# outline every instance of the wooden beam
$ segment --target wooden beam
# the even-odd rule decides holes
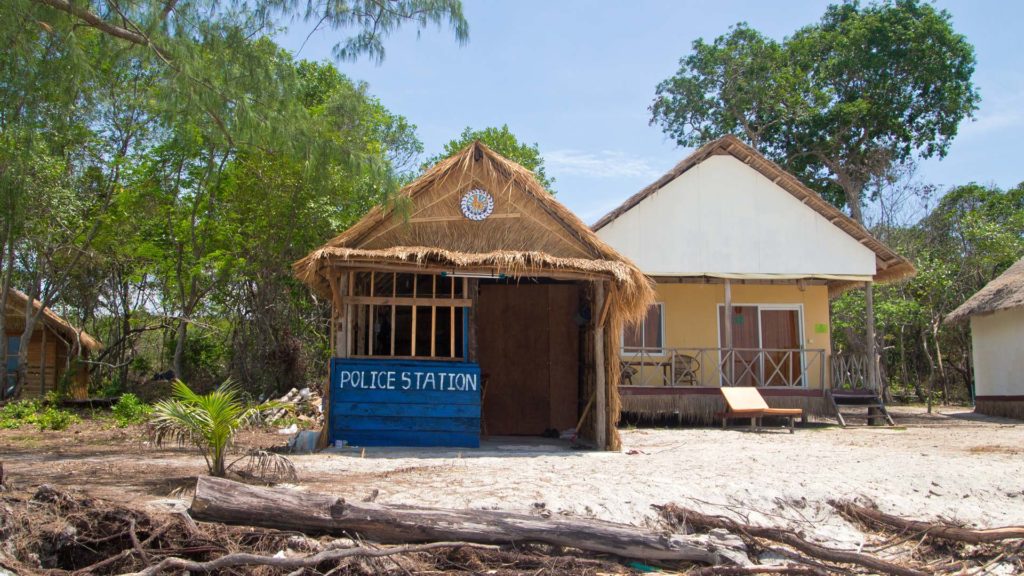
[[[732,318],[733,314],[732,307],[732,300],[731,281],[725,278],[724,287],[724,327],[727,363],[727,381],[730,385],[734,383],[734,359],[731,353],[733,346]]]
[[[467,219],[461,215],[453,215],[451,216],[417,217],[409,220],[410,223],[427,223],[450,222],[461,222]],[[511,213],[497,214],[491,214],[487,219],[508,219],[521,218],[523,214],[516,212]]]
[[[603,324],[596,324],[594,335],[595,383],[595,438],[598,448],[602,450],[607,449],[607,401],[605,355],[605,328]],[[604,306],[605,292],[604,282],[594,282],[594,309],[602,310]]]
[[[880,391],[878,384],[875,342],[875,320],[873,300],[873,282],[865,282],[865,320],[866,334],[867,370],[867,387],[872,390]]]

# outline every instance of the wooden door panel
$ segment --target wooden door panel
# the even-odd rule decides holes
[[[756,386],[761,379],[761,369],[756,350],[759,346],[760,332],[760,324],[756,306],[733,306],[732,313],[728,319],[732,324],[733,349],[747,349],[738,350],[733,353],[733,381],[736,386]],[[727,318],[724,307],[719,308],[720,346],[726,348],[725,329]],[[727,359],[723,364],[723,371],[728,370]]]
[[[797,350],[801,348],[798,310],[786,309],[779,310],[767,309],[761,311],[761,336],[764,349],[789,350]],[[795,384],[800,381],[801,362],[798,353],[794,352],[775,351],[765,353],[764,365],[765,381],[765,386],[785,386]]]
[[[482,284],[480,288],[477,311],[478,359],[486,383],[482,409],[487,435],[540,435],[548,426],[548,418],[550,411],[548,349],[547,289],[540,285],[494,285]]]

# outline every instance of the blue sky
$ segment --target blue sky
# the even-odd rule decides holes
[[[712,1],[508,0],[467,0],[463,3],[470,26],[470,41],[460,46],[449,30],[406,28],[386,40],[386,58],[380,66],[366,60],[337,63],[345,75],[369,83],[370,91],[390,109],[415,123],[429,157],[468,126],[479,128],[507,124],[520,139],[539,146],[560,201],[590,223],[669,169],[688,152],[666,139],[657,127],[649,125],[648,108],[657,83],[673,74],[695,38],[711,39],[727,31],[729,26],[741,20],[778,40],[820,17],[829,2],[800,0],[757,1],[725,0]],[[1018,62],[1024,43],[1018,33],[1024,17],[1024,2],[989,0],[935,2],[952,14],[954,27],[975,46],[977,61],[975,80],[983,99],[975,121],[965,122],[946,159],[926,161],[919,170],[919,179],[942,187],[974,181],[1008,187],[1024,180],[1022,162],[1014,155],[1024,123],[1024,67]],[[304,43],[312,25],[296,21],[277,40],[304,59],[329,59],[337,36],[319,30]]]

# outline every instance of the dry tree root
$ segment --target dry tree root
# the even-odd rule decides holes
[[[813,558],[839,564],[852,564],[880,573],[898,576],[926,576],[931,572],[892,562],[866,554],[832,548],[810,542],[793,532],[782,529],[741,523],[726,517],[707,515],[672,504],[656,507],[665,519],[680,525],[689,525],[696,528],[707,529],[724,529],[730,532],[773,541],[787,545]]]
[[[183,570],[191,572],[209,573],[229,568],[244,566],[268,566],[280,569],[292,570],[315,567],[327,562],[333,562],[352,557],[378,558],[400,554],[406,554],[429,551],[441,548],[493,548],[489,546],[462,542],[438,542],[428,544],[392,547],[383,549],[362,547],[329,550],[305,557],[287,557],[265,556],[247,553],[237,553],[227,554],[206,562],[198,562],[175,557],[166,558],[156,565],[139,572],[127,573],[121,576],[155,576],[165,572]]]
[[[833,500],[828,503],[847,518],[870,526],[872,525],[893,530],[928,536],[934,538],[977,544],[991,543],[1014,539],[1024,539],[1024,526],[1012,526],[980,530],[966,528],[943,522],[928,522],[908,519],[884,513],[876,509],[857,505],[851,502],[837,501]]]
[[[792,565],[785,566],[749,566],[745,567],[731,566],[712,566],[695,569],[687,572],[685,576],[739,576],[766,575],[829,576],[824,570],[810,566]]]

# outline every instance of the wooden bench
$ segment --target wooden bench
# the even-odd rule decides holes
[[[727,410],[717,415],[721,420],[724,429],[729,419],[744,418],[749,418],[751,430],[760,429],[762,417],[767,416],[780,416],[788,419],[789,431],[793,434],[795,418],[803,415],[803,409],[773,408],[769,407],[757,389],[753,387],[722,387],[721,391],[725,400]]]

